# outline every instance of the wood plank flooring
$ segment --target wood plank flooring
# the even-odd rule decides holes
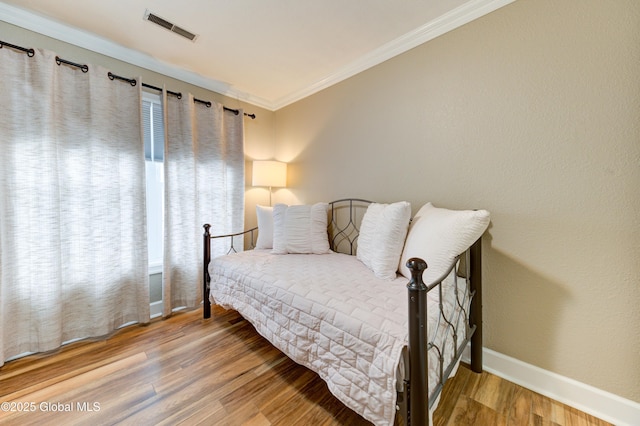
[[[366,421],[342,404],[330,394],[324,382],[309,370],[292,362],[255,332],[252,326],[235,312],[213,307],[213,319],[201,320],[201,310],[177,314],[166,320],[157,319],[147,326],[129,326],[104,339],[72,343],[53,353],[37,354],[7,363],[0,370],[0,425],[56,424],[67,425],[192,425],[196,424],[229,426],[240,425],[369,425]],[[490,374],[475,374],[462,365],[456,376],[445,386],[439,407],[434,415],[434,425],[449,425],[608,425],[602,421]]]

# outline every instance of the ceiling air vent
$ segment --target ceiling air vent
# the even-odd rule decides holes
[[[162,27],[172,32],[190,40],[194,42],[197,37],[197,35],[180,27],[165,19],[160,17],[153,13],[148,10],[145,11],[144,19]]]

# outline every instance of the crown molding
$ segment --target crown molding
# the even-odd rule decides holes
[[[74,28],[38,14],[4,3],[0,2],[0,20],[55,39],[125,62],[216,92],[226,96],[268,109],[272,109],[272,103],[264,99],[238,90],[227,83],[205,77],[194,72],[177,67],[130,48],[118,44],[89,32]]]
[[[472,0],[466,3],[402,36],[359,58],[336,72],[331,74],[311,85],[277,100],[274,104],[274,110],[277,110],[338,83],[424,43],[511,3],[517,0]]]
[[[115,43],[91,33],[80,30],[23,9],[0,2],[0,19],[8,23],[132,64],[221,94],[272,111],[282,108],[340,82],[424,43],[511,3],[517,0],[471,0],[449,12],[359,58],[342,68],[309,85],[276,100],[269,100],[238,90],[229,84],[174,66],[137,51]]]

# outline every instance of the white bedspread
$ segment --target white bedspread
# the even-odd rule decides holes
[[[315,371],[328,385],[329,390],[346,405],[368,420],[380,425],[393,424],[395,412],[397,371],[402,349],[407,345],[407,279],[403,277],[388,282],[378,279],[355,256],[333,253],[321,255],[272,255],[269,250],[252,250],[213,259],[209,267],[211,278],[211,301],[224,307],[234,309],[254,325],[257,331],[293,360]],[[443,338],[443,321],[438,319],[438,294],[430,291],[428,304],[429,316],[429,336],[439,332],[439,339]],[[429,351],[430,394],[439,369],[435,362],[435,351]],[[455,298],[442,297],[447,300],[445,311],[453,309]],[[454,347],[452,337],[446,346]]]

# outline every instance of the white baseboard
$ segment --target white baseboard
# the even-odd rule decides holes
[[[150,318],[154,318],[162,315],[163,311],[163,303],[162,301],[158,301],[150,304]]]
[[[635,426],[640,425],[640,404],[594,387],[543,369],[483,347],[483,366],[486,371],[521,386],[608,422],[620,426]],[[463,355],[463,361],[470,362],[469,347]]]

